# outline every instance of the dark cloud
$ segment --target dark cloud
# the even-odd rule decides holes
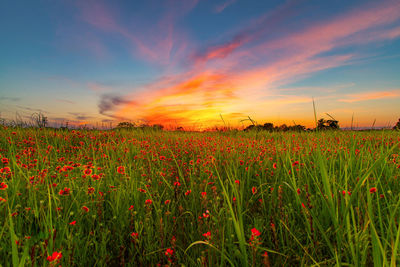
[[[64,99],[56,99],[56,101],[70,104],[74,104],[76,103],[70,100]]]
[[[17,105],[18,108],[28,111],[33,112],[48,113],[50,113],[42,109],[32,108],[23,106]]]
[[[0,101],[7,101],[16,102],[21,100],[21,98],[17,97],[10,97],[0,96]]]
[[[121,96],[110,94],[103,94],[105,95],[101,95],[99,103],[98,102],[99,113],[112,118],[121,119],[111,114],[109,114],[109,112],[113,111],[118,107],[122,105],[130,103],[130,101]]]
[[[69,114],[75,117],[74,118],[74,119],[80,121],[81,121],[84,120],[82,121],[94,119],[96,118],[92,116],[88,116],[84,114],[80,113],[72,112],[67,113]]]

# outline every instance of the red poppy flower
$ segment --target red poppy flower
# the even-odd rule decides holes
[[[131,235],[134,239],[137,239],[139,234],[134,232],[132,232]]]
[[[211,237],[211,232],[207,232],[202,235],[208,239],[212,238]]]
[[[89,212],[89,208],[85,206],[83,206],[82,209],[83,211],[88,212]]]
[[[8,164],[9,163],[9,159],[7,158],[2,158],[2,163],[4,164]]]
[[[252,193],[253,195],[257,193],[257,188],[256,187],[252,187]]]
[[[253,228],[252,230],[251,228],[252,236],[260,236],[261,233],[255,228]]]
[[[174,251],[173,249],[169,248],[167,248],[165,252],[165,255],[169,257],[171,257],[173,255]]]
[[[73,221],[68,224],[72,225],[75,225],[76,223],[76,221]]]
[[[70,188],[65,187],[64,189],[59,191],[59,195],[69,195],[70,193]]]
[[[47,260],[50,262],[57,261],[55,260],[60,260],[62,257],[62,253],[60,252],[55,251],[52,255],[47,257]]]
[[[0,185],[0,190],[4,190],[8,188],[8,185],[3,182],[1,182]]]
[[[378,190],[377,189],[376,187],[372,187],[372,189],[371,187],[369,191],[371,192],[369,193],[374,193]]]
[[[152,204],[152,200],[151,199],[147,199],[146,201],[145,199],[145,204],[147,205],[151,205]]]

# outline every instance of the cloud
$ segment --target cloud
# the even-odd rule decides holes
[[[70,100],[64,99],[56,99],[56,101],[69,104],[75,104],[75,102]]]
[[[237,116],[230,116],[229,114],[247,114],[262,110],[266,106],[289,106],[296,103],[309,103],[311,98],[299,92],[296,96],[295,92],[290,96],[276,94],[280,87],[305,78],[317,72],[349,64],[364,56],[357,53],[337,53],[338,49],[354,45],[358,46],[366,42],[382,41],[397,38],[397,27],[392,25],[400,19],[400,2],[385,1],[359,7],[326,20],[312,22],[312,24],[290,29],[285,20],[297,12],[295,2],[289,2],[270,13],[250,22],[225,42],[203,48],[190,56],[191,64],[187,61],[185,70],[155,81],[145,86],[134,88],[136,92],[129,95],[129,99],[110,105],[109,114],[119,117],[142,118],[151,123],[190,125],[197,123],[221,123],[220,114],[226,114],[226,120],[238,120]],[[370,34],[380,30],[380,34],[371,39]],[[347,101],[353,101],[350,96]]]
[[[116,35],[123,38],[127,41],[128,45],[127,49],[135,56],[150,62],[162,65],[170,64],[180,57],[187,47],[188,41],[182,29],[177,31],[177,21],[191,11],[197,4],[198,0],[188,0],[186,1],[168,1],[164,3],[156,2],[149,5],[151,7],[158,7],[160,10],[147,10],[151,13],[156,13],[158,14],[150,17],[144,17],[139,13],[133,14],[129,14],[129,19],[122,21],[123,16],[123,11],[114,9],[102,1],[80,1],[77,5],[80,11],[82,20],[100,30],[107,33]],[[98,45],[97,45],[99,51],[104,50]],[[154,17],[161,17],[155,21]],[[130,27],[124,25],[131,25]]]
[[[74,112],[69,112],[68,114],[72,115],[73,117],[74,115],[74,119],[79,121],[83,121],[94,120],[95,118],[94,116],[90,116],[85,114]]]
[[[395,89],[397,90],[383,91],[362,92],[361,93],[351,94],[346,95],[344,98],[337,100],[341,102],[351,103],[364,101],[380,99],[387,98],[396,98],[400,97],[400,89]]]
[[[120,96],[111,94],[104,94],[102,95],[101,95],[99,103],[98,102],[99,113],[106,116],[118,118],[123,118],[123,116],[116,116],[112,114],[109,113],[115,110],[115,109],[125,104],[132,104],[135,102],[129,101]]]
[[[3,101],[17,102],[21,100],[21,98],[17,97],[10,97],[0,96],[0,102]]]
[[[214,7],[214,12],[216,13],[220,13],[228,7],[235,3],[238,0],[229,0],[225,1],[225,2]]]

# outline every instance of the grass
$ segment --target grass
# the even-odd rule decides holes
[[[373,266],[395,266],[399,264],[400,148],[400,135],[398,131],[357,132],[353,131],[323,131],[311,133],[254,133],[250,132],[202,133],[128,130],[112,131],[58,131],[50,129],[2,128],[0,132],[0,205],[0,265],[5,266],[133,266],[176,265],[195,266]]]

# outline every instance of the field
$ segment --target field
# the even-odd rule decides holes
[[[164,266],[291,266],[308,265],[377,266],[400,264],[400,208],[400,133],[395,131],[356,132],[352,131],[296,132],[277,133],[259,132],[212,132],[204,133],[128,130],[103,131],[1,128],[0,136],[0,265],[5,266]]]

